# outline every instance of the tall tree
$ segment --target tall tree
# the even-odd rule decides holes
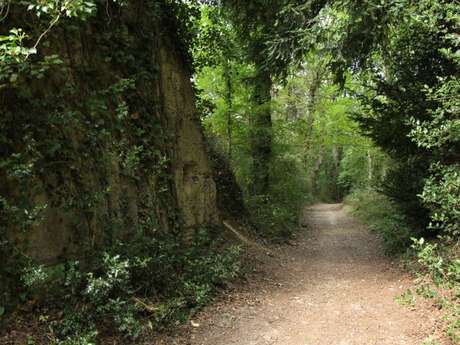
[[[239,32],[239,36],[246,45],[247,53],[247,60],[255,66],[255,72],[252,82],[252,88],[253,112],[251,122],[251,132],[252,172],[253,183],[252,194],[257,195],[267,194],[270,186],[270,162],[272,154],[272,113],[270,104],[272,97],[271,92],[274,78],[286,75],[290,61],[292,63],[293,56],[270,55],[268,48],[272,39],[282,33],[293,33],[296,24],[304,24],[316,16],[326,1],[311,1],[305,4],[299,1],[277,0],[259,0],[255,1],[229,0],[223,0],[224,4],[229,10]],[[296,16],[284,16],[286,8],[295,8]]]

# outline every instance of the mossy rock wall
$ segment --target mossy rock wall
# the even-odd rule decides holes
[[[9,241],[32,257],[43,262],[53,262],[72,257],[84,256],[85,252],[109,245],[115,240],[130,237],[141,232],[152,236],[161,231],[174,231],[186,238],[199,226],[217,223],[216,190],[195,105],[189,65],[176,33],[177,23],[165,6],[152,1],[139,1],[124,7],[111,6],[99,9],[97,15],[84,22],[75,20],[62,23],[41,41],[38,54],[30,58],[30,70],[19,71],[12,82],[0,88],[0,104],[1,112],[0,191],[4,206],[1,212],[3,230]],[[11,16],[9,27],[22,24],[32,30],[34,23],[28,21],[27,14]],[[39,70],[44,69],[36,76],[31,70]]]

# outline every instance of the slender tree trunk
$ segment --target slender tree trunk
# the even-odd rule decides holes
[[[310,172],[309,177],[309,187],[310,191],[313,195],[317,195],[318,194],[317,181],[317,177],[324,159],[324,147],[321,147],[316,160],[315,164]]]
[[[310,85],[308,90],[307,111],[308,121],[309,125],[312,125],[314,118],[314,111],[316,104],[316,102],[317,94],[321,86],[322,78],[322,71],[315,70],[313,78],[310,83]]]
[[[334,146],[332,151],[334,163],[333,171],[334,185],[334,189],[333,191],[334,197],[336,201],[340,201],[342,198],[338,182],[339,178],[340,170],[340,164],[342,159],[342,155],[343,151],[341,146]]]
[[[382,165],[382,166],[380,174],[382,174],[379,177],[380,181],[384,180],[386,178],[388,170],[388,166],[386,162]]]
[[[367,152],[368,171],[368,187],[370,188],[372,183],[373,177],[373,162],[371,152],[369,149]]]
[[[310,83],[307,94],[306,115],[306,121],[307,125],[305,139],[305,151],[304,162],[306,166],[308,163],[308,153],[311,148],[313,139],[312,137],[313,133],[313,128],[315,121],[315,110],[317,94],[321,86],[322,76],[322,72],[315,70],[313,78],[311,81],[305,80]]]
[[[225,68],[224,73],[225,82],[226,86],[226,93],[225,98],[227,105],[227,157],[230,162],[232,158],[232,126],[233,96],[233,87],[231,77],[231,69],[227,60],[224,67]]]
[[[288,119],[297,120],[298,118],[298,111],[296,101],[296,94],[294,86],[288,85],[287,89],[288,95],[288,100],[286,106],[286,115]]]
[[[316,99],[317,93],[321,85],[321,77],[317,70],[310,84],[308,91],[308,96],[306,108],[307,112],[307,142],[308,140],[307,147],[311,146],[310,145],[310,138],[313,132],[313,125],[315,120],[314,113],[316,103]]]
[[[253,179],[252,194],[257,195],[267,194],[269,187],[269,171],[272,152],[272,130],[271,107],[270,108],[272,80],[269,71],[259,70],[254,80],[253,103],[256,108],[252,117],[251,136],[251,151],[253,164],[252,167],[252,175]]]

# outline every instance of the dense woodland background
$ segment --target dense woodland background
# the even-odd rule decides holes
[[[316,202],[349,202],[361,218],[383,237],[389,254],[410,256],[423,282],[452,292],[446,306],[449,323],[447,333],[453,341],[460,341],[460,264],[459,249],[460,215],[460,47],[460,2],[449,0],[320,0],[190,1],[168,0],[0,0],[0,322],[14,328],[14,315],[21,310],[42,323],[49,344],[94,344],[110,333],[132,342],[150,329],[159,330],[183,319],[210,301],[215,291],[242,274],[241,249],[231,234],[235,229],[245,236],[267,242],[288,240],[297,228],[298,215],[303,206]]]

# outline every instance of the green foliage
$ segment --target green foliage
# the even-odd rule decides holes
[[[435,85],[425,84],[419,88],[432,103],[428,110],[430,117],[423,119],[413,117],[410,121],[412,129],[409,135],[415,144],[429,152],[432,158],[428,176],[424,181],[423,191],[419,195],[423,203],[430,211],[430,228],[438,231],[441,235],[435,243],[419,239],[414,239],[413,247],[420,265],[418,269],[423,282],[428,276],[437,288],[449,291],[446,297],[441,299],[440,307],[446,309],[447,335],[455,342],[460,342],[460,309],[458,304],[460,280],[460,265],[458,248],[460,213],[459,207],[460,201],[460,168],[458,164],[458,153],[460,141],[458,106],[459,86],[458,73],[452,72],[448,74],[437,73],[432,76],[438,80]],[[456,32],[460,23],[460,14],[458,4],[451,3],[422,1],[419,8],[421,17],[430,19],[430,29],[439,36],[438,50],[441,55],[445,65],[452,67],[457,71],[460,64],[460,58],[456,50],[459,42]]]
[[[251,78],[255,72],[253,68],[247,64],[234,62],[230,65],[225,63],[212,67],[208,66],[201,69],[197,76],[197,86],[199,90],[199,103],[207,106],[202,108],[205,133],[222,159],[227,159],[243,192],[246,205],[262,237],[276,239],[281,239],[289,235],[296,223],[299,210],[309,200],[306,182],[306,174],[303,170],[301,149],[299,145],[303,139],[301,132],[297,131],[297,126],[302,121],[292,122],[285,121],[284,116],[278,109],[277,101],[272,102],[271,106],[277,115],[273,116],[271,132],[273,139],[271,147],[272,151],[269,167],[270,185],[266,193],[253,195],[252,188],[254,183],[252,150],[252,129],[248,125],[252,120],[254,105],[250,97],[252,85],[246,81]],[[228,97],[228,77],[232,86],[230,103]]]
[[[278,0],[247,2],[227,0],[222,2],[222,11],[225,15],[225,21],[229,20],[230,25],[220,26],[214,21],[214,30],[209,30],[209,25],[205,27],[204,33],[219,31],[221,44],[216,44],[220,55],[222,51],[227,52],[224,56],[227,61],[221,62],[226,70],[228,93],[226,99],[228,105],[232,104],[231,85],[228,68],[230,68],[229,57],[237,57],[239,61],[251,66],[254,71],[247,80],[251,88],[248,88],[250,116],[247,125],[250,131],[249,143],[250,155],[251,183],[250,194],[256,198],[263,197],[269,194],[271,179],[270,172],[274,156],[273,145],[276,135],[273,131],[272,96],[273,83],[278,76],[286,77],[288,70],[287,60],[279,59],[269,59],[266,47],[268,40],[280,30],[285,30],[284,24],[291,24],[285,21],[281,14],[287,2]],[[311,19],[317,12],[319,7],[314,4],[303,6],[303,14],[308,12]],[[227,116],[227,122],[231,123],[231,115]],[[231,43],[237,38],[237,44]],[[202,54],[194,54],[199,58]],[[233,111],[229,108],[228,115]],[[222,41],[225,45],[222,50]]]
[[[353,146],[346,148],[342,158],[339,177],[337,182],[347,194],[357,190],[363,190],[370,187],[379,188],[382,184],[388,169],[391,167],[391,162],[387,156],[383,154],[380,150],[370,145],[368,146],[361,146],[353,145]]]
[[[452,288],[460,283],[460,261],[457,256],[458,244],[453,246],[446,246],[443,242],[433,243],[425,241],[423,237],[419,239],[413,239],[413,243],[412,248],[414,249],[418,259],[418,263],[422,266],[426,274],[430,275],[434,283],[439,286],[442,285],[446,285]]]
[[[69,0],[62,1],[56,0],[49,0],[45,1],[36,2],[32,1],[29,1],[27,7],[27,11],[34,11],[38,17],[45,16],[55,17],[59,16],[64,15],[68,17],[78,17],[83,19],[87,16],[93,14],[96,10],[96,4],[92,1],[87,1],[79,0],[75,1]]]
[[[405,252],[410,245],[414,230],[408,224],[407,219],[395,203],[391,201],[385,196],[372,190],[356,191],[347,198],[347,202],[351,204],[354,210],[353,212],[365,223],[368,225],[371,230],[381,235],[384,241],[387,253],[392,254],[401,254]]]
[[[385,158],[371,143],[357,132],[357,126],[348,116],[349,112],[356,109],[357,103],[334,85],[324,63],[318,60],[318,56],[313,53],[308,57],[302,70],[288,77],[285,84],[275,85],[271,102],[256,106],[251,97],[253,84],[248,82],[257,72],[253,66],[240,62],[223,61],[214,66],[207,66],[198,71],[196,78],[206,135],[217,149],[229,160],[237,181],[243,191],[247,206],[261,232],[273,238],[289,235],[301,208],[314,200],[330,201],[340,201],[344,191],[378,182],[384,172]],[[254,170],[254,153],[253,149],[254,131],[254,112],[264,111],[269,107],[271,112],[270,141],[270,159],[267,171]],[[372,181],[368,181],[368,163],[358,167],[354,161],[342,161],[354,150],[363,162],[367,162],[367,154],[370,150],[373,157]],[[268,174],[269,188],[263,193],[253,193],[255,175]],[[206,31],[210,24],[205,22]],[[261,132],[267,130],[260,127]]]
[[[89,344],[95,342],[100,333],[108,329],[129,338],[137,338],[147,326],[157,329],[171,324],[177,321],[185,321],[188,315],[208,303],[217,288],[227,281],[236,277],[240,272],[239,247],[224,247],[221,240],[214,239],[213,231],[202,229],[195,237],[193,244],[187,246],[181,245],[177,238],[165,236],[154,238],[137,238],[128,243],[118,243],[98,257],[93,257],[89,266],[78,261],[67,262],[56,267],[45,268],[41,266],[30,267],[23,276],[24,283],[30,296],[41,296],[41,300],[48,305],[48,311],[52,313],[52,309],[64,311],[62,317],[50,323],[58,344]]]
[[[432,227],[442,230],[452,236],[459,237],[459,219],[460,212],[458,206],[460,202],[460,168],[458,164],[458,153],[460,146],[460,121],[458,113],[460,86],[457,74],[447,76],[437,76],[439,83],[434,87],[425,85],[423,91],[435,105],[430,108],[431,118],[421,121],[415,118],[411,121],[413,128],[410,134],[414,142],[419,146],[429,151],[435,158],[430,170],[430,175],[426,180],[424,189],[420,196],[423,202],[431,210]],[[458,7],[453,4],[449,4],[444,8],[429,5],[424,12],[426,16],[431,16],[446,23],[447,28],[444,30],[438,29],[442,35],[443,47],[439,50],[444,57],[458,69],[460,65],[460,58],[455,50],[459,40],[455,33],[460,24],[460,13]]]
[[[349,96],[349,92],[355,87],[352,81],[346,85],[347,90],[341,89],[334,84],[332,74],[326,67],[330,57],[317,51],[312,51],[308,56],[301,70],[288,78],[286,86],[281,88],[275,100],[278,105],[277,113],[285,112],[282,119],[295,129],[295,137],[291,132],[281,137],[284,142],[292,143],[296,148],[286,146],[285,151],[289,150],[299,156],[306,174],[305,178],[308,185],[308,190],[313,199],[328,202],[340,202],[344,195],[354,189],[365,188],[379,183],[382,179],[389,162],[388,158],[367,138],[360,132],[357,123],[350,118],[350,113],[358,111],[361,107],[356,100]]]
[[[417,292],[426,298],[434,298],[439,309],[443,309],[445,313],[444,319],[446,322],[446,333],[453,342],[458,342],[460,339],[460,309],[458,301],[460,297],[460,275],[459,244],[458,242],[452,243],[452,238],[440,238],[436,243],[427,241],[423,238],[417,239],[414,238],[412,248],[417,260],[417,265],[416,269],[420,286]]]

